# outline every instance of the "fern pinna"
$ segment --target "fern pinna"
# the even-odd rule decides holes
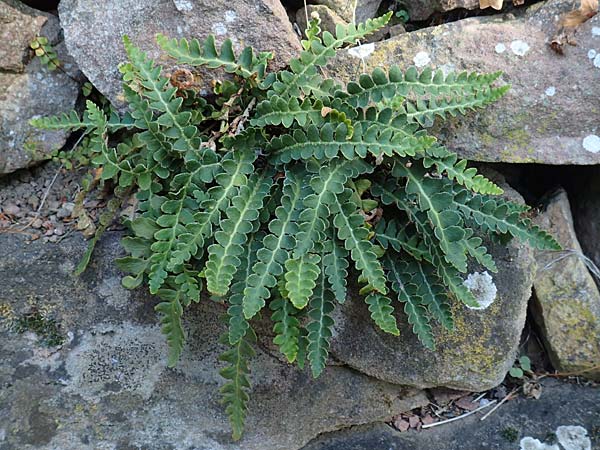
[[[441,145],[421,127],[438,119],[465,113],[499,99],[509,86],[493,86],[500,74],[445,74],[430,70],[377,69],[344,86],[322,76],[321,68],[343,47],[352,45],[388,22],[388,15],[357,26],[338,26],[335,35],[320,30],[318,18],[310,22],[300,57],[291,61],[287,70],[269,73],[267,64],[272,55],[246,48],[236,57],[229,39],[218,49],[212,36],[204,42],[157,38],[164,52],[193,70],[198,67],[222,69],[211,93],[202,97],[198,89],[184,89],[165,75],[160,67],[125,37],[129,62],[121,68],[129,111],[120,117],[89,102],[82,119],[75,114],[33,121],[38,127],[83,129],[92,136],[86,150],[92,165],[102,167],[101,178],[122,189],[129,188],[137,195],[137,217],[128,223],[131,234],[122,241],[129,255],[117,262],[129,274],[122,282],[130,289],[144,284],[163,300],[157,307],[170,350],[169,365],[175,364],[184,346],[185,331],[182,322],[183,312],[205,292],[226,303],[229,329],[221,341],[231,347],[221,358],[225,362],[223,396],[236,440],[241,434],[248,407],[250,358],[256,338],[250,322],[269,306],[276,344],[288,361],[309,365],[315,378],[325,369],[333,326],[332,311],[349,297],[349,278],[356,279],[374,322],[386,333],[400,334],[393,309],[401,308],[418,339],[429,349],[435,349],[432,320],[452,330],[451,301],[477,307],[477,300],[462,282],[470,258],[493,272],[497,270],[478,233],[523,238],[539,249],[558,249],[557,242],[525,217],[526,208],[498,197],[502,190]],[[108,143],[120,139],[115,148]]]

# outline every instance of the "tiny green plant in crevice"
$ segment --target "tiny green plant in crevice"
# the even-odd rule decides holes
[[[12,325],[13,330],[18,333],[23,333],[29,331],[33,332],[39,337],[42,344],[48,347],[53,347],[61,345],[64,343],[64,337],[60,332],[58,325],[54,319],[46,317],[37,311],[33,311],[33,312],[25,314],[14,319]]]
[[[515,362],[513,366],[509,371],[509,375],[515,378],[521,379],[525,377],[526,374],[531,374],[532,370],[530,358],[526,356],[520,356]]]
[[[213,93],[201,97],[192,70],[180,69],[176,78],[164,76],[161,68],[125,37],[129,62],[122,66],[124,95],[130,110],[123,115],[107,113],[89,100],[82,118],[75,113],[32,121],[40,128],[86,130],[90,139],[85,151],[90,164],[101,169],[100,179],[115,186],[113,212],[134,192],[137,199],[137,216],[126,224],[131,232],[121,242],[129,255],[118,260],[119,267],[130,274],[122,280],[127,289],[144,285],[162,300],[157,307],[169,347],[169,366],[175,365],[182,352],[186,334],[181,321],[186,308],[208,294],[226,303],[228,330],[220,342],[230,347],[220,358],[227,365],[220,373],[226,381],[221,391],[235,439],[240,438],[248,410],[250,363],[256,340],[252,322],[262,313],[271,315],[276,344],[289,362],[309,366],[315,378],[326,368],[333,323],[332,312],[349,298],[349,279],[355,279],[361,286],[352,301],[364,301],[375,323],[386,333],[400,335],[394,308],[403,309],[412,330],[427,349],[435,350],[433,321],[453,330],[452,300],[476,307],[478,302],[462,282],[470,258],[495,273],[497,269],[478,233],[523,239],[542,249],[558,249],[558,242],[527,219],[528,208],[500,197],[502,190],[430,136],[421,125],[484,106],[500,98],[509,87],[494,85],[500,74],[445,74],[427,69],[377,69],[344,86],[322,76],[321,69],[337,54],[335,50],[352,45],[388,23],[390,14],[359,25],[338,26],[335,34],[320,31],[318,19],[310,21],[300,57],[291,60],[288,69],[272,73],[267,66],[272,54],[246,48],[237,56],[229,39],[218,49],[211,35],[203,42],[157,36],[158,44],[181,66],[221,69],[229,75],[213,82]]]
[[[503,428],[500,433],[503,438],[509,442],[515,442],[518,440],[519,434],[519,430],[513,427],[508,426],[508,427]]]
[[[49,43],[47,38],[43,36],[38,36],[30,43],[30,47],[34,52],[34,53],[47,68],[51,71],[58,69],[61,65],[60,61],[56,52],[53,48]]]

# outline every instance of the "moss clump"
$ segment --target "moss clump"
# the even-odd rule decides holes
[[[511,427],[507,427],[503,429],[502,429],[500,433],[501,436],[509,442],[515,442],[517,441],[519,436],[519,431],[515,428]]]
[[[45,318],[40,312],[35,311],[16,318],[13,324],[14,331],[18,333],[22,333],[29,331],[36,333],[41,339],[42,344],[48,347],[61,346],[64,342],[64,338],[59,331],[59,327],[54,319]]]

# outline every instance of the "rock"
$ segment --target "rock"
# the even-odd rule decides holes
[[[69,76],[75,77],[75,70],[64,46],[59,41],[59,23],[56,17],[30,8],[18,2],[12,1],[0,2],[0,23],[8,23],[8,26],[2,25],[2,33],[8,33],[10,39],[6,37],[0,41],[0,176],[31,165],[38,161],[46,159],[48,154],[64,145],[69,133],[62,131],[52,132],[39,130],[30,126],[28,122],[32,117],[55,115],[73,109],[79,93],[79,83]],[[33,38],[41,35],[48,37],[69,75],[59,69],[52,72],[42,66],[38,58],[30,59],[29,44]]]
[[[567,46],[563,57],[550,50],[548,43],[556,30],[561,13],[572,9],[572,2],[564,0],[549,0],[519,19],[504,20],[500,17],[475,17],[400,35],[376,44],[372,52],[365,58],[366,70],[359,59],[350,52],[341,52],[328,67],[328,73],[343,81],[354,79],[361,70],[371,71],[376,67],[399,65],[403,70],[414,64],[445,70],[488,72],[504,71],[499,83],[510,83],[512,87],[505,97],[496,103],[465,117],[450,120],[434,133],[453,150],[470,160],[498,162],[559,164],[600,164],[600,145],[594,136],[600,135],[597,118],[600,111],[600,86],[597,82],[600,70],[587,55],[590,50],[600,51],[600,36],[593,33],[600,25],[600,14],[577,27],[577,46]]]
[[[548,199],[545,211],[536,218],[537,223],[554,234],[565,250],[574,252],[569,254],[562,254],[554,252],[541,252],[536,256],[539,268],[534,281],[535,298],[534,303],[534,318],[539,325],[553,365],[559,371],[579,374],[592,378],[600,379],[600,293],[583,259],[579,257],[581,248],[576,237],[567,194],[564,190],[559,190]]]
[[[0,68],[4,71],[19,72],[23,71],[29,57],[29,43],[38,36],[41,29],[47,20],[47,15],[34,10],[25,6],[19,2],[11,0],[0,3],[0,23],[2,23],[2,28],[0,31],[0,37],[2,44],[0,47]]]
[[[412,0],[405,4],[411,20],[416,21],[425,20],[435,13],[452,11],[459,8],[471,10],[479,8],[479,0]]]
[[[378,450],[382,449],[403,450],[476,450],[517,450],[522,439],[536,439],[549,445],[544,450],[550,450],[554,444],[559,449],[558,443],[575,443],[579,446],[565,446],[563,450],[588,448],[590,436],[597,436],[597,425],[600,418],[600,391],[598,387],[578,385],[545,378],[541,382],[543,394],[539,400],[527,399],[507,402],[484,421],[480,421],[481,415],[476,414],[454,422],[419,432],[398,432],[386,424],[379,424],[357,427],[323,435],[306,446],[301,450]]]
[[[459,390],[480,391],[489,389],[499,384],[504,378],[514,361],[526,315],[527,302],[530,297],[535,265],[531,246],[513,239],[507,246],[485,243],[498,266],[498,273],[492,275],[493,285],[497,290],[497,299],[485,310],[469,309],[455,301],[452,308],[455,318],[455,332],[449,332],[434,326],[437,345],[436,352],[426,350],[411,331],[401,308],[396,306],[396,314],[401,332],[399,338],[383,333],[372,323],[365,303],[361,301],[348,301],[337,310],[335,333],[332,342],[332,354],[338,360],[364,373],[391,383],[414,386],[419,388],[446,387]],[[508,195],[515,200],[521,196],[508,186],[502,185]],[[480,270],[475,266],[471,266],[469,272]]]
[[[38,241],[28,245],[14,235],[0,235],[0,278],[2,286],[0,305],[0,432],[4,432],[1,448],[25,450],[78,450],[84,448],[204,449],[219,450],[296,450],[321,433],[359,424],[388,420],[401,412],[425,405],[429,401],[423,392],[379,381],[345,367],[331,366],[315,381],[307,371],[302,372],[282,363],[259,345],[251,363],[253,392],[245,437],[238,443],[232,442],[228,423],[219,400],[218,356],[224,349],[217,341],[225,326],[219,319],[226,312],[223,306],[206,298],[187,312],[185,327],[188,332],[188,341],[182,359],[174,369],[166,368],[167,350],[153,307],[158,302],[141,291],[128,291],[123,288],[112,258],[121,253],[118,233],[107,232],[95,252],[89,269],[79,279],[71,274],[85,250],[86,242],[79,236],[66,237],[59,245],[43,244]],[[9,326],[33,311],[40,311],[44,332],[16,334]],[[51,339],[60,346],[43,346]]]
[[[168,64],[169,60],[155,42],[156,33],[162,33],[170,37],[205,38],[210,34],[216,35],[218,46],[227,38],[231,38],[237,51],[249,45],[258,50],[275,52],[274,68],[281,68],[299,51],[300,45],[281,3],[276,0],[257,0],[204,2],[196,0],[160,0],[149,2],[140,2],[136,0],[117,0],[108,4],[87,0],[62,0],[59,5],[59,13],[67,47],[82,70],[95,87],[117,106],[123,106],[122,100],[121,75],[118,70],[118,65],[127,60],[122,41],[123,35],[128,35],[134,44],[148,52],[150,56]]]
[[[313,3],[327,6],[336,13],[344,20],[348,22],[361,23],[376,16],[377,12],[382,0],[315,0],[310,2]]]
[[[309,21],[314,13],[318,14],[321,20],[321,29],[335,34],[336,25],[340,24],[345,25],[348,23],[325,5],[307,5],[308,7],[299,9],[296,14],[296,21],[300,29],[304,32],[307,26],[306,17],[308,13]]]

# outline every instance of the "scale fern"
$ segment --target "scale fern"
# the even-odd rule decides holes
[[[479,234],[495,234],[527,240],[539,249],[559,249],[558,243],[526,217],[527,208],[498,197],[502,190],[437,142],[422,126],[440,118],[462,114],[497,100],[509,87],[494,85],[500,74],[445,74],[427,69],[377,69],[344,86],[323,77],[320,70],[337,52],[382,27],[390,18],[389,14],[360,25],[338,26],[335,35],[320,31],[318,18],[310,22],[299,58],[290,61],[289,69],[270,73],[267,62],[273,55],[246,48],[237,57],[229,39],[218,49],[212,36],[203,42],[158,38],[158,44],[178,63],[192,68],[224,69],[225,79],[214,81],[212,94],[204,97],[190,85],[185,88],[163,75],[162,68],[125,38],[129,63],[121,67],[129,111],[121,116],[89,102],[81,120],[76,113],[32,120],[40,128],[82,130],[92,137],[85,151],[106,185],[135,194],[137,210],[122,245],[129,255],[117,261],[121,269],[129,273],[122,281],[130,289],[144,284],[162,300],[157,307],[169,348],[169,365],[174,365],[184,349],[185,330],[181,319],[192,303],[211,297],[225,303],[228,331],[220,342],[230,347],[223,355],[223,397],[236,439],[240,437],[248,411],[251,359],[256,338],[251,322],[263,311],[270,310],[276,344],[289,363],[309,364],[313,375],[318,377],[326,367],[335,308],[346,301],[351,287],[357,285],[375,324],[384,332],[399,336],[398,310],[403,311],[413,332],[427,349],[435,350],[434,321],[452,330],[451,302],[477,306],[475,297],[462,283],[471,259],[493,272],[497,269]]]

